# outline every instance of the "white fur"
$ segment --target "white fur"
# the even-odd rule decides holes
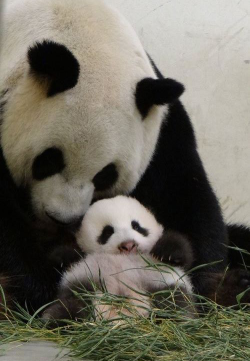
[[[170,287],[184,287],[188,294],[192,294],[192,285],[189,277],[185,275],[184,270],[178,267],[172,267],[165,265],[160,265],[155,268],[156,260],[149,254],[153,247],[162,235],[163,229],[161,225],[157,223],[153,215],[135,199],[119,196],[112,199],[108,199],[99,201],[90,207],[83,221],[82,226],[77,238],[78,243],[82,250],[88,253],[87,257],[72,267],[69,271],[64,274],[60,287],[61,289],[72,288],[74,284],[82,283],[84,285],[90,281],[97,284],[104,282],[108,291],[113,294],[129,297],[139,313],[146,315],[150,306],[149,299],[138,293],[144,293],[153,289],[156,291],[166,289]],[[118,248],[121,243],[128,240],[132,240],[136,242],[140,254],[121,254]],[[104,245],[98,243],[98,238],[103,228],[107,225],[111,225],[114,229],[114,233]],[[149,229],[149,235],[145,237],[132,229],[131,224],[131,220],[137,220],[141,226]],[[114,317],[114,310],[112,311],[103,317]],[[105,307],[103,312],[107,312]]]
[[[92,179],[104,167],[113,161],[119,170],[119,180],[112,189],[96,196],[107,196],[130,192],[136,185],[151,160],[158,136],[163,115],[168,107],[153,107],[148,117],[143,121],[136,107],[134,95],[137,82],[146,77],[155,77],[154,71],[140,42],[131,27],[120,14],[101,0],[8,0],[4,12],[4,20],[2,61],[0,67],[0,92],[9,88],[7,103],[1,128],[1,143],[8,166],[16,183],[28,185],[31,189],[33,206],[41,218],[51,209],[62,220],[69,219],[87,209],[93,194]],[[46,88],[31,75],[27,59],[27,51],[32,45],[45,39],[50,40],[66,45],[80,63],[80,75],[78,83],[74,88],[50,98],[46,97]],[[33,181],[31,169],[34,158],[50,147],[57,147],[63,151],[66,166],[60,176],[53,176],[49,180]]]
[[[184,286],[190,294],[192,291],[192,286],[188,276],[186,276],[182,268],[162,265],[156,270],[153,265],[158,262],[149,255],[147,254],[145,258],[140,255],[132,255],[117,254],[115,255],[98,253],[89,255],[86,258],[75,265],[64,275],[61,285],[69,288],[78,281],[81,281],[84,285],[84,281],[92,280],[94,283],[98,283],[100,279],[104,280],[108,291],[111,293],[126,296],[129,291],[129,287],[139,291],[145,291],[153,287],[160,290],[165,289],[171,286]],[[152,267],[147,267],[148,263],[152,264]]]

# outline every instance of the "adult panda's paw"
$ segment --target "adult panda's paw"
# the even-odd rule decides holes
[[[192,248],[190,243],[186,237],[179,232],[171,231],[166,231],[163,235],[157,242],[153,248],[151,252],[152,256],[164,263],[170,264],[170,265],[182,267],[186,270],[191,269],[194,259]]]
[[[220,305],[228,307],[234,306],[238,306],[241,304],[250,304],[250,272],[244,269],[233,269],[226,272],[227,273],[209,274],[205,274],[206,282],[206,289],[203,295],[204,296],[214,301]]]
[[[233,269],[227,273],[223,281],[222,285],[221,290],[218,290],[219,300],[221,304],[229,305],[242,304],[250,304],[250,272],[246,270],[242,269]]]

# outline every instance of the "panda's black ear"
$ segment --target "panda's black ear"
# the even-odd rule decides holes
[[[136,100],[136,104],[143,118],[144,118],[148,115],[150,108],[154,105],[165,105],[173,102],[181,96],[184,91],[184,86],[180,83],[172,79],[166,78],[168,79],[160,79],[146,78],[141,80],[137,85],[135,96]]]
[[[32,73],[39,78],[46,80],[48,87],[48,96],[52,96],[70,89],[74,87],[77,84],[80,72],[80,66],[77,60],[71,52],[66,46],[50,41],[46,40],[40,43],[37,43],[28,50],[28,60]]]

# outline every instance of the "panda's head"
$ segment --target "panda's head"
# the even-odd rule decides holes
[[[2,58],[0,66],[1,147],[9,170],[17,186],[23,186],[30,190],[32,206],[39,219],[66,225],[73,224],[82,218],[94,197],[103,197],[129,193],[135,187],[148,165],[153,155],[164,114],[168,109],[167,104],[178,98],[184,90],[179,83],[169,79],[157,79],[152,65],[134,32],[121,15],[99,0],[16,0],[9,1],[4,13],[4,24]]]
[[[122,253],[127,254],[139,252],[144,253],[150,253],[153,247],[163,234],[163,227],[158,223],[153,215],[141,204],[135,199],[123,196],[118,196],[114,198],[101,200],[95,203],[90,207],[85,216],[80,229],[77,235],[77,242],[81,249],[86,253],[101,253],[118,254]]]

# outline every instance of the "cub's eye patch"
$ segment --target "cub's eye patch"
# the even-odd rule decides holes
[[[33,163],[32,168],[32,172],[33,178],[39,181],[43,180],[49,177],[59,173],[65,168],[64,160],[62,151],[57,148],[49,148],[36,157]]]
[[[134,230],[139,233],[143,235],[145,237],[147,237],[149,235],[149,231],[147,229],[140,226],[139,222],[138,222],[134,220],[131,223],[131,225],[133,229]]]
[[[99,172],[93,179],[93,181],[92,181],[97,191],[102,191],[106,190],[110,188],[115,184],[118,179],[118,172],[116,167],[115,164],[111,163],[108,165]]]
[[[109,239],[114,233],[114,228],[112,226],[108,225],[104,227],[101,234],[98,239],[98,243],[104,245],[106,244]]]

